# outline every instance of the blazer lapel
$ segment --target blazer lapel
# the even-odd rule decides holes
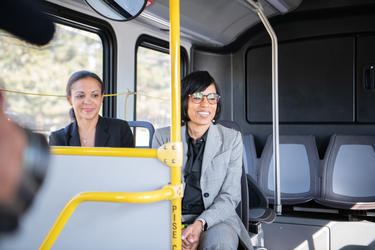
[[[182,181],[184,184],[184,188],[185,188],[184,171],[185,166],[187,161],[187,156],[188,146],[186,140],[186,125],[181,127],[181,139],[183,147],[183,164],[181,170],[181,175]]]
[[[78,126],[76,121],[72,123],[72,128],[70,132],[70,137],[68,143],[69,146],[81,146],[79,133],[78,130]]]
[[[213,124],[211,124],[207,135],[207,142],[206,140],[205,146],[202,164],[201,176],[202,176],[206,173],[205,172],[210,165],[212,160],[219,150],[222,143],[222,139],[219,133],[217,126]]]
[[[105,119],[100,116],[99,117],[98,122],[96,127],[95,138],[95,146],[98,147],[104,147],[106,146],[109,139],[110,135],[108,131],[108,126],[105,120]]]
[[[183,166],[185,166],[187,160],[187,156],[188,146],[186,140],[186,126],[182,126],[181,129],[181,139],[183,147]]]

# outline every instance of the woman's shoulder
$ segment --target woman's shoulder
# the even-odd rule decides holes
[[[227,136],[230,137],[234,137],[239,135],[240,133],[240,132],[232,128],[229,128],[224,126],[220,124],[216,124],[214,125],[221,135],[227,137]]]
[[[171,127],[169,126],[165,127],[164,127],[156,129],[155,133],[162,135],[167,134],[171,133],[170,132]]]
[[[127,121],[120,119],[116,118],[112,118],[102,117],[100,118],[102,119],[108,123],[118,124],[125,123],[127,124]]]
[[[128,122],[124,120],[115,118],[107,118],[101,117],[101,120],[104,121],[105,124],[109,127],[129,127]]]
[[[154,134],[154,138],[158,138],[162,139],[166,141],[170,140],[170,131],[171,127],[169,126],[167,127],[165,127],[156,129],[155,133]]]
[[[51,132],[51,137],[52,135],[57,136],[65,136],[65,135],[70,133],[71,129],[72,129],[73,123],[70,123],[70,124],[63,128]]]
[[[61,129],[54,131],[52,131],[50,136],[59,136],[64,135],[66,134],[66,130],[65,128],[61,128]]]
[[[152,147],[153,148],[157,148],[166,143],[169,141],[170,141],[170,127],[164,127],[156,130],[153,136]]]
[[[240,132],[232,128],[229,128],[224,126],[220,124],[215,124],[217,125],[214,125],[218,132],[219,133],[215,133],[221,138],[223,145],[224,148],[227,147],[231,148],[232,147],[236,145],[242,144],[242,137]]]
[[[73,123],[70,124],[64,128],[54,131],[52,131],[49,137],[49,145],[52,146],[66,146],[67,144],[67,138],[70,133],[72,126]]]

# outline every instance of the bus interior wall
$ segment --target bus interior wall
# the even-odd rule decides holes
[[[375,93],[370,72],[375,61],[375,52],[372,48],[375,43],[375,25],[373,18],[375,11],[374,2],[356,6],[347,6],[337,9],[315,9],[311,1],[304,1],[300,7],[288,14],[269,19],[278,37],[279,47],[279,92],[280,134],[299,135],[315,135],[320,158],[323,159],[331,134],[374,134],[375,112],[373,108],[375,101]],[[192,70],[208,70],[217,81],[223,92],[223,110],[222,119],[230,119],[236,121],[241,127],[244,134],[254,134],[258,158],[260,156],[268,135],[272,134],[272,120],[271,53],[270,38],[260,23],[251,28],[230,45],[220,48],[192,47]]]

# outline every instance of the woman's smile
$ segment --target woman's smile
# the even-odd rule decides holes
[[[202,117],[202,118],[206,118],[210,116],[210,112],[208,111],[198,111],[198,113],[197,111],[198,115]]]
[[[83,108],[83,111],[89,113],[95,111],[95,108]]]

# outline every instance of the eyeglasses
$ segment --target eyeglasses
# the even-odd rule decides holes
[[[197,92],[189,95],[191,98],[193,103],[194,103],[198,104],[202,102],[204,97],[207,97],[207,100],[209,104],[217,104],[220,98],[220,95],[215,93],[210,93],[206,95],[200,92]]]

